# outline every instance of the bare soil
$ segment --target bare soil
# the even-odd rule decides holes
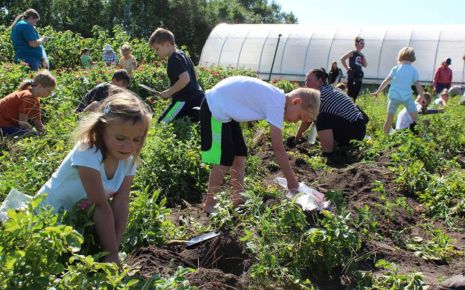
[[[358,267],[381,275],[383,270],[376,269],[373,264],[381,258],[394,263],[399,267],[401,273],[422,272],[426,283],[433,289],[441,281],[449,276],[463,272],[465,268],[465,257],[458,257],[449,262],[441,261],[428,261],[415,255],[413,251],[407,250],[405,246],[406,241],[414,237],[425,237],[424,225],[429,224],[444,231],[452,238],[457,249],[465,252],[465,233],[461,230],[450,231],[439,222],[435,222],[426,216],[427,209],[410,196],[406,196],[399,192],[395,184],[393,174],[387,169],[389,160],[385,155],[374,162],[365,162],[360,159],[360,152],[347,146],[338,150],[340,164],[332,164],[330,170],[314,170],[301,158],[291,157],[291,165],[300,180],[324,193],[335,191],[341,193],[344,204],[355,214],[357,209],[367,205],[372,209],[373,217],[377,222],[377,237],[367,242],[361,255],[366,254],[367,258]],[[215,238],[192,247],[176,246],[150,247],[139,249],[131,254],[128,260],[129,264],[140,268],[142,275],[149,277],[155,273],[169,275],[173,274],[178,266],[191,267],[198,270],[188,275],[191,284],[203,289],[246,289],[251,281],[247,272],[253,260],[246,252],[238,237],[223,234]],[[249,153],[260,156],[269,172],[266,182],[273,182],[274,178],[280,174],[279,169],[274,163],[274,156],[269,144],[259,144],[259,149]],[[173,210],[172,220],[176,222],[183,219],[195,219],[204,224],[208,224],[208,217],[202,212],[200,203],[180,209]],[[342,272],[333,274],[332,280],[310,277],[320,289],[349,289],[352,281]],[[311,144],[296,144],[289,140],[286,144],[287,150],[313,156],[318,152]],[[384,184],[384,193],[375,190],[375,180]],[[406,200],[403,206],[395,203],[405,196]],[[268,289],[274,289],[271,285]]]

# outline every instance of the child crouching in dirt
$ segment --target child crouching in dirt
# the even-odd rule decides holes
[[[38,195],[47,194],[41,206],[51,207],[56,213],[63,210],[69,211],[78,203],[88,202],[95,205],[93,216],[96,232],[103,250],[110,253],[103,258],[105,262],[119,263],[118,251],[127,223],[128,219],[130,188],[135,174],[140,152],[143,146],[152,116],[150,109],[145,105],[141,99],[128,91],[123,92],[109,97],[104,100],[96,112],[91,112],[82,119],[74,132],[75,146],[65,158],[58,169],[39,191]]]
[[[443,89],[439,95],[434,101],[434,104],[442,107],[446,107],[449,100],[448,90],[447,89]]]
[[[206,97],[202,103],[200,114],[202,162],[213,164],[209,178],[207,195],[204,204],[204,212],[212,213],[217,202],[215,196],[222,186],[225,174],[229,170],[231,177],[230,184],[232,188],[231,198],[234,206],[238,206],[246,201],[241,194],[244,190],[244,180],[247,149],[239,123],[257,120],[266,120],[270,125],[271,141],[276,160],[287,180],[288,190],[296,191],[299,184],[291,168],[283,143],[282,132],[283,122],[313,121],[318,114],[320,105],[319,91],[313,89],[299,88],[287,94],[270,84],[255,78],[242,76],[235,76],[224,79],[207,92]]]
[[[24,80],[19,86],[19,90],[12,93],[1,99],[0,100],[0,136],[8,136],[12,137],[30,134],[34,134],[33,127],[29,122],[31,119],[38,134],[45,132],[41,116],[41,109],[39,99],[49,97],[56,85],[56,80],[50,73],[48,70],[42,70],[37,73],[33,80]]]
[[[418,114],[426,115],[429,114],[433,114],[443,112],[443,110],[435,110],[427,109],[428,105],[430,104],[432,99],[430,93],[424,93],[424,96],[418,95],[415,102]],[[414,128],[410,127],[415,123],[411,117],[406,108],[400,111],[397,117],[395,129],[397,130],[401,129]],[[424,120],[425,125],[429,124],[428,120]]]

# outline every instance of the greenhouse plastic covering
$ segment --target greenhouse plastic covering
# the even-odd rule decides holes
[[[437,67],[447,58],[452,58],[453,83],[464,82],[464,62],[462,58],[465,54],[465,25],[445,26],[397,26],[345,27],[317,26],[289,24],[220,24],[212,30],[203,48],[199,64],[203,66],[219,65],[227,67],[250,69],[257,72],[262,79],[268,80],[272,69],[271,79],[282,79],[302,81],[309,70],[322,67],[328,69],[333,61],[337,61],[346,76],[345,69],[341,66],[340,58],[346,53],[354,49],[354,40],[357,35],[365,39],[366,44],[363,52],[369,65],[364,70],[365,74],[364,81],[378,83],[386,77],[391,69],[397,62],[397,55],[400,49],[407,46],[413,47],[416,55],[416,61],[412,64],[417,68],[421,82],[431,82]]]

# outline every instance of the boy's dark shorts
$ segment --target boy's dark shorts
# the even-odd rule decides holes
[[[204,97],[204,94],[194,97],[190,100],[186,101],[179,101],[173,100],[167,108],[162,114],[157,121],[160,123],[168,124],[175,119],[181,118],[186,116],[193,122],[199,122],[199,111],[194,109],[195,107],[199,107]]]
[[[349,144],[351,140],[362,140],[366,133],[366,125],[365,120],[361,119],[354,122],[351,122],[339,116],[333,114],[327,113],[320,113],[317,118],[316,123],[317,131],[332,129],[333,131],[334,140],[340,144]]]
[[[222,123],[213,117],[205,98],[201,104],[200,115],[201,149],[202,159],[203,162],[211,164],[228,166],[232,166],[233,162],[235,156],[247,156],[247,150],[246,146],[239,123],[235,121],[231,121],[227,123]]]

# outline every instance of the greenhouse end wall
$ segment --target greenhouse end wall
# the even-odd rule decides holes
[[[220,24],[212,30],[203,48],[199,64],[203,66],[219,65],[227,67],[244,68],[256,71],[262,79],[269,80],[271,70],[271,79],[284,79],[298,81],[303,81],[307,71],[316,68],[323,68],[328,69],[333,61],[337,61],[339,67],[343,68],[339,59],[347,52],[354,49],[354,40],[356,36],[364,37],[366,44],[363,52],[367,60],[368,65],[365,70],[364,83],[379,83],[386,77],[391,69],[397,62],[397,55],[400,49],[407,46],[413,47],[416,55],[416,60],[413,64],[419,72],[420,81],[427,83],[432,81],[436,68],[447,58],[452,58],[453,83],[463,83],[465,79],[464,71],[465,39],[465,25],[445,26],[419,26],[347,27],[315,26],[292,24]]]

